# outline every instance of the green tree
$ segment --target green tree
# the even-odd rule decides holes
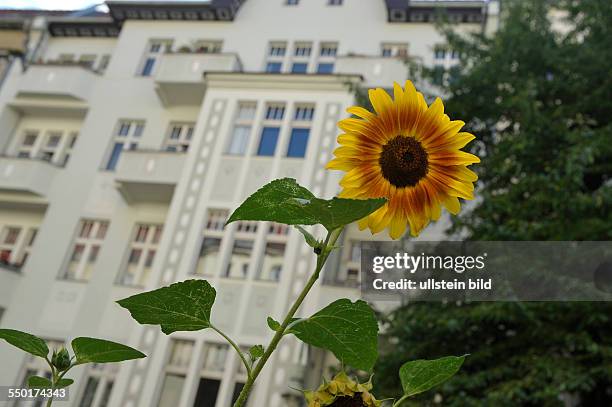
[[[461,65],[448,77],[446,106],[450,117],[471,118],[466,127],[478,137],[475,146],[483,162],[475,168],[480,176],[478,198],[473,208],[454,220],[453,231],[465,231],[472,240],[612,240],[612,89],[612,46],[612,8],[607,0],[541,1],[503,1],[503,26],[494,36],[475,35],[464,37],[445,31],[450,47],[460,51]],[[381,357],[376,367],[375,384],[377,393],[389,393],[400,386],[394,375],[400,360],[449,354],[470,354],[459,374],[434,392],[424,393],[414,405],[475,406],[597,406],[612,405],[612,305],[605,303],[487,303],[454,304],[414,303],[399,309],[385,319],[389,354]],[[566,18],[556,26],[551,25],[551,15]]]

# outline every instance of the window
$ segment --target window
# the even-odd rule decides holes
[[[266,63],[266,73],[279,73],[281,72],[287,47],[286,42],[269,42],[268,53]]]
[[[338,47],[337,43],[323,42],[325,43],[321,43],[320,50],[320,56],[323,57],[335,57],[337,53],[337,47]]]
[[[275,151],[278,140],[280,129],[279,127],[264,127],[262,131],[260,142],[258,150],[257,155],[262,156],[274,156]]]
[[[164,379],[162,384],[158,406],[162,407],[179,405],[181,395],[186,376],[188,372],[189,364],[193,356],[194,342],[190,340],[171,339],[170,351],[168,360],[166,364]]]
[[[67,264],[60,278],[68,280],[73,280],[88,281],[90,278],[109,225],[109,221],[99,220],[84,219],[79,224],[77,233],[68,260]]]
[[[312,53],[312,42],[295,42],[294,47],[291,68],[291,73],[307,73],[310,60],[310,57]]]
[[[45,161],[51,162],[53,159],[56,152],[60,146],[60,142],[62,139],[62,132],[52,131],[46,135],[44,144],[38,153],[38,157]]]
[[[404,43],[383,43],[381,46],[381,53],[383,57],[408,57],[408,44]]]
[[[343,4],[343,0],[328,0],[328,5],[335,6],[339,6]]]
[[[454,59],[459,59],[460,55],[459,56],[459,51],[455,50],[452,50],[451,53],[451,58]]]
[[[77,132],[66,132],[62,130],[50,130],[45,132],[38,130],[26,130],[17,149],[16,153],[17,157],[24,158],[35,158],[50,162],[54,164],[62,166],[67,163],[78,134]],[[43,136],[39,137],[42,132]]]
[[[286,0],[286,5],[297,5],[299,4],[299,0]]]
[[[182,123],[172,122],[169,127],[164,149],[167,151],[176,152],[186,152],[188,149],[193,135],[195,123]]]
[[[39,133],[37,130],[27,130],[24,134],[21,141],[20,145],[17,151],[17,156],[21,158],[29,158],[33,157]]]
[[[269,73],[279,73],[281,72],[282,64],[281,62],[268,62],[266,66],[266,72]]]
[[[219,210],[220,209],[212,209],[208,211],[208,218],[206,228],[207,231],[217,231],[222,232],[226,221],[228,217],[228,211],[223,209]]]
[[[93,54],[84,54],[80,56],[78,60],[78,64],[85,67],[89,69],[93,69],[95,63],[97,58],[97,55]]]
[[[114,364],[90,364],[88,366],[85,386],[80,397],[79,407],[107,407],[113,387],[118,368],[118,365]]]
[[[256,103],[246,102],[239,102],[235,122],[226,152],[232,155],[244,155],[246,152],[251,132],[256,109]]]
[[[285,105],[271,105],[267,106],[265,118],[267,120],[282,120],[284,116],[285,109]]]
[[[305,73],[307,72],[308,64],[306,63],[294,63],[292,66],[292,73]]]
[[[231,252],[231,256],[222,276],[226,278],[241,279],[246,279],[251,261],[251,257],[254,245],[255,236],[258,229],[258,222],[242,221],[236,223],[236,227]]]
[[[279,281],[282,269],[286,244],[283,242],[267,242],[264,250],[264,254],[262,264],[257,276],[257,280],[275,281]]]
[[[137,224],[134,230],[131,244],[128,250],[127,259],[122,273],[118,278],[118,282],[123,285],[134,286],[144,286],[148,279],[161,237],[163,226],[159,224]]]
[[[289,143],[287,151],[287,157],[296,157],[300,158],[305,156],[310,132],[310,122],[312,121],[314,114],[314,105],[296,105],[292,125],[293,127],[291,131]]]
[[[284,56],[286,52],[286,43],[282,42],[274,42],[270,44],[269,49],[269,55],[272,56]]]
[[[194,50],[199,53],[203,53],[212,54],[221,53],[222,50],[223,42],[219,40],[197,40],[194,45]]]
[[[436,47],[434,51],[434,58],[437,60],[442,60],[446,58],[446,49],[445,49],[441,47]]]
[[[280,128],[281,122],[284,117],[285,107],[283,104],[270,104],[266,106],[264,125],[261,135],[257,152],[257,155],[262,156],[274,156],[280,132]]]
[[[147,46],[143,57],[143,61],[139,70],[139,76],[150,76],[153,74],[155,66],[157,61],[164,52],[170,51],[172,44],[172,40],[150,40]]]
[[[64,150],[63,154],[64,154],[62,162],[62,165],[65,166],[68,162],[75,144],[78,137],[78,133],[74,132],[73,132],[69,134],[65,149]]]
[[[228,211],[220,209],[208,209],[207,222],[203,233],[204,235],[201,246],[198,260],[193,274],[205,276],[216,276],[220,265],[220,251],[223,234],[223,228],[228,216]]]
[[[75,58],[75,56],[74,54],[62,53],[63,54],[59,54],[58,59],[57,57],[58,62],[63,63],[70,63],[74,62]]]
[[[114,141],[106,164],[105,169],[111,171],[115,170],[121,154],[122,150],[136,150],[138,143],[144,129],[144,122],[131,120],[122,120],[118,123],[114,139]]]
[[[294,120],[301,121],[310,121],[313,119],[314,113],[314,107],[309,105],[297,105],[295,111],[294,116]]]
[[[221,383],[229,349],[228,345],[211,343],[206,342],[204,345],[204,360],[200,374],[199,382],[194,405],[200,407],[214,407],[216,403],[219,390]]]
[[[37,229],[33,227],[7,225],[0,228],[0,264],[16,270],[19,270],[24,264],[29,255],[37,233]]]
[[[251,261],[251,256],[254,244],[252,239],[247,240],[245,239],[236,239],[233,244],[230,261],[223,276],[227,278],[246,279],[248,273],[249,265]]]
[[[334,63],[319,63],[317,69],[317,73],[322,74],[329,74],[333,73],[334,69]]]
[[[105,54],[103,55],[102,55],[98,64],[97,71],[101,73],[104,72],[107,68],[109,64],[110,60],[110,56],[109,54]]]
[[[297,56],[301,56],[306,57],[311,55],[312,47],[311,43],[296,43],[294,51],[294,55]]]
[[[297,129],[292,129],[289,145],[287,153],[287,157],[296,157],[301,158],[305,156],[309,135],[310,129],[305,129],[299,128]]]

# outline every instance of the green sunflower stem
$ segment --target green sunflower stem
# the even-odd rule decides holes
[[[263,356],[253,368],[250,375],[242,389],[238,398],[232,407],[243,407],[253,387],[255,381],[258,376],[281,340],[293,318],[319,277],[320,273],[344,227],[342,227],[328,233],[324,242],[323,250],[317,256],[317,260],[316,267],[314,272],[287,313],[280,326],[266,348]]]
[[[404,401],[408,399],[409,396],[405,395],[393,403],[392,407],[399,407]]]

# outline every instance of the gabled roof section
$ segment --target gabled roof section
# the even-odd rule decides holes
[[[486,12],[487,0],[385,0],[388,16],[388,22],[395,23],[422,23],[433,22],[441,17],[446,18],[452,23],[483,23],[486,17]]]
[[[113,19],[118,22],[130,19],[141,20],[182,20],[195,21],[199,20],[216,21],[233,21],[238,10],[245,0],[210,0],[197,2],[179,1],[152,2],[140,1],[109,1],[106,3]]]

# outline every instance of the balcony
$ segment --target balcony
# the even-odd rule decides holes
[[[36,206],[42,205],[46,206],[48,199],[48,194],[52,186],[53,180],[60,168],[48,162],[39,160],[4,156],[0,158],[0,203],[7,205],[15,204],[19,205],[28,204]]]
[[[85,67],[77,64],[46,63],[30,65],[22,75],[17,85],[15,98],[8,103],[13,108],[22,113],[28,114],[56,116],[61,115],[67,115],[75,117],[83,117],[88,109],[88,102],[94,87],[97,74]]]
[[[88,101],[97,75],[90,70],[82,66],[75,64],[48,64],[31,65],[23,75],[21,82],[18,89],[18,96],[31,97],[50,97],[66,98],[79,101]]]
[[[153,150],[134,150],[124,151],[121,155],[116,172],[115,180],[118,188],[127,203],[153,202],[160,203],[167,203],[171,201],[174,189],[181,176],[186,154],[182,153]]]
[[[360,74],[364,79],[363,85],[367,87],[379,87],[388,88],[394,81],[403,84],[408,77],[408,69],[403,58],[393,57],[363,56],[341,56],[337,58],[335,71],[344,74]]]
[[[204,72],[239,72],[243,70],[240,60],[236,54],[190,53],[167,53],[162,56],[155,77],[156,91],[161,101],[164,106],[189,105],[200,105],[206,88],[203,79]]]

